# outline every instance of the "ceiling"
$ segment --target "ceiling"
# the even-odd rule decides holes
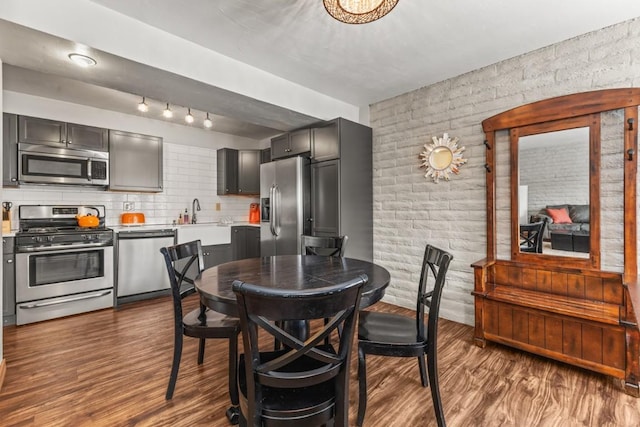
[[[534,1],[496,0],[473,1],[465,0],[432,1],[422,0],[401,0],[388,16],[370,24],[348,25],[335,21],[325,12],[321,0],[192,0],[185,2],[170,0],[91,0],[94,4],[137,20],[142,25],[147,25],[344,103],[361,107],[431,84],[579,35],[639,16],[640,2],[636,0],[618,0],[614,2],[574,0],[538,0]],[[74,42],[0,19],[0,58],[5,62],[3,88],[138,115],[130,108],[145,94],[159,110],[164,101],[214,114],[215,131],[259,139],[316,121],[320,117],[216,86],[180,74],[98,50],[92,51],[101,66],[92,71],[80,70],[52,55],[60,47]]]

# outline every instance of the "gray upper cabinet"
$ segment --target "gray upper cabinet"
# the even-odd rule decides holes
[[[17,141],[17,116],[13,114],[3,113],[3,187],[18,187],[18,154],[17,150],[18,146]]]
[[[217,195],[257,195],[260,191],[260,174],[261,150],[238,150],[227,148],[217,150]]]
[[[76,148],[80,147],[84,149],[89,149],[99,151],[109,151],[109,147],[108,130],[101,128],[70,123],[67,123],[67,143],[69,148]]]
[[[239,172],[238,177],[238,194],[260,194],[260,174],[261,152],[260,150],[240,150],[238,158],[238,168]]]
[[[299,155],[311,151],[311,129],[301,129],[284,134],[274,138],[271,141],[271,160]]]
[[[40,118],[24,116],[19,116],[18,121],[18,141],[24,143],[43,144],[66,148],[76,148],[89,149],[99,151],[109,151],[108,138],[108,130],[106,129]]]
[[[223,195],[238,194],[238,150],[227,148],[217,149],[217,195]]]
[[[161,192],[163,187],[163,170],[162,139],[163,138],[112,130],[109,133],[110,155],[110,190],[150,192]]]
[[[340,141],[339,124],[338,120],[334,120],[323,126],[312,129],[311,162],[318,162],[337,159],[340,157]]]

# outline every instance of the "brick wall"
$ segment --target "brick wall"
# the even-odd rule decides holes
[[[374,260],[391,270],[392,281],[385,297],[386,302],[413,308],[424,245],[430,243],[452,252],[454,260],[450,268],[441,311],[443,317],[469,324],[473,324],[473,274],[470,264],[486,255],[485,175],[485,151],[481,120],[520,105],[552,97],[597,89],[640,86],[640,19],[635,19],[507,60],[370,106],[370,121],[374,137]],[[602,263],[604,269],[620,271],[622,263],[622,136],[620,112],[603,114],[602,161]],[[424,178],[424,170],[419,168],[418,155],[433,136],[440,136],[445,132],[460,138],[468,162],[450,182],[434,183]],[[497,202],[498,252],[500,258],[509,258],[510,230],[508,133],[500,131],[496,145],[497,161],[496,176]]]

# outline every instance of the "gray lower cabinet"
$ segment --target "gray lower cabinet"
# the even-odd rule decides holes
[[[18,121],[18,142],[50,145],[68,148],[79,148],[100,151],[108,151],[109,149],[107,129],[40,118],[25,116],[19,116]]]
[[[260,227],[244,226],[233,226],[231,230],[231,247],[233,260],[238,260],[242,259],[260,257]]]
[[[5,237],[3,240],[3,281],[2,285],[3,293],[3,303],[2,307],[3,319],[3,325],[8,325],[15,324],[16,320],[15,306],[16,302],[15,291],[15,256],[13,252],[13,237]]]
[[[3,141],[2,145],[3,149],[3,187],[18,187],[18,153],[17,120],[17,115],[5,113],[3,113]]]
[[[232,252],[230,244],[225,244],[221,245],[210,245],[202,247],[203,253],[204,263],[204,267],[208,268],[224,263],[228,262],[232,260]]]
[[[161,192],[163,188],[163,161],[162,138],[152,136],[137,134],[122,131],[110,130],[109,134],[110,154],[110,178],[109,189],[123,191],[157,192]]]
[[[340,164],[339,160],[333,160],[324,162],[311,164],[311,216],[312,220],[311,225],[312,235],[317,236],[334,236],[339,235],[340,229],[340,172],[339,168]]]

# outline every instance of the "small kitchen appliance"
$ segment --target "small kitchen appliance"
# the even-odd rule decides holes
[[[257,203],[251,203],[250,205],[249,218],[249,223],[252,224],[259,224],[260,222],[260,205]]]

